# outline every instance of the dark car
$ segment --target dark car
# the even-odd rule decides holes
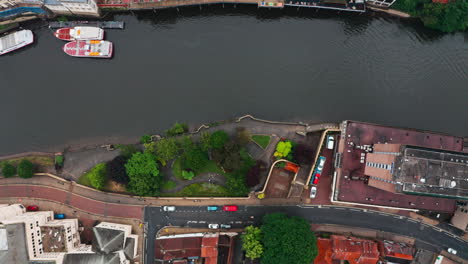
[[[38,211],[39,210],[38,206],[34,205],[29,205],[31,206],[27,206],[26,209],[28,211]]]

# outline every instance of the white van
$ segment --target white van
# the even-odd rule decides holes
[[[327,145],[327,149],[333,150],[334,148],[334,137],[332,135],[328,135],[330,136],[327,136],[327,140],[326,145]]]

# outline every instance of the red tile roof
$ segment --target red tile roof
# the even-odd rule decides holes
[[[378,248],[377,243],[373,241],[355,238],[347,238],[343,236],[338,236],[332,235],[330,239],[318,238],[318,245],[319,253],[314,262],[314,264],[332,264],[334,260],[347,260],[351,264],[376,264],[379,259],[380,254]]]

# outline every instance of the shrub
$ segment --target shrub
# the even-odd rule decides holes
[[[188,126],[185,124],[176,122],[171,128],[165,131],[166,136],[170,137],[175,136],[188,132]]]
[[[59,167],[63,167],[64,162],[64,158],[63,155],[56,155],[55,158],[55,165]]]
[[[5,162],[3,165],[2,169],[2,173],[4,177],[8,178],[16,175],[16,167],[9,163],[10,162]]]
[[[136,147],[137,146],[131,145],[120,145],[119,144],[118,149],[120,149],[120,153],[124,158],[129,159],[135,153],[139,151]]]
[[[261,243],[261,232],[260,228],[252,226],[245,227],[245,234],[241,235],[242,243],[242,249],[246,252],[246,256],[251,259],[255,259],[260,258],[263,252],[263,247]]]
[[[183,170],[182,173],[182,177],[187,180],[191,180],[193,179],[195,175],[193,171],[191,171]]]
[[[211,148],[211,142],[210,144],[211,134],[208,132],[203,132],[201,135],[200,140],[200,144],[203,151],[209,151]]]
[[[33,175],[34,174],[33,169],[34,171],[34,165],[28,160],[24,159],[19,163],[17,171],[20,178],[31,178]]]
[[[104,163],[99,163],[87,173],[86,172],[86,177],[87,177],[92,187],[96,188],[96,189],[100,190],[104,187],[106,179],[106,164]]]
[[[210,147],[214,149],[222,149],[226,143],[229,139],[229,138],[228,134],[224,131],[223,130],[219,130],[211,134],[210,141]]]
[[[141,135],[140,142],[140,143],[145,144],[149,143],[153,140],[151,140],[151,136],[149,135],[143,135],[142,137]]]
[[[122,156],[118,156],[106,163],[106,172],[107,178],[108,178],[118,183],[127,185],[129,181],[129,178],[126,172],[125,165],[127,161],[127,159]]]

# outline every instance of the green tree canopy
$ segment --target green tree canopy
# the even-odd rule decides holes
[[[198,145],[194,144],[188,144],[187,148],[184,149],[184,153],[182,155],[182,161],[181,159],[183,169],[195,171],[196,172],[203,168],[207,164],[208,160],[208,156],[206,152],[201,149]]]
[[[144,153],[138,152],[132,155],[132,156],[125,165],[126,171],[129,178],[128,190],[138,195],[143,196],[155,196],[159,194],[159,190],[162,183],[162,177],[158,168],[158,165],[156,161],[156,157],[152,153],[146,152]]]
[[[229,138],[228,134],[224,131],[223,130],[219,130],[211,134],[210,140],[210,144],[211,148],[216,149],[222,149],[226,143],[229,139]]]
[[[188,131],[188,126],[185,124],[176,122],[171,128],[165,131],[166,136],[170,137],[182,134]]]
[[[106,179],[106,164],[104,163],[99,163],[87,173],[86,172],[86,176],[89,180],[91,184],[91,186],[99,190],[100,190],[104,187]]]
[[[287,157],[291,151],[292,149],[292,143],[289,141],[281,141],[277,144],[276,151],[274,154],[275,157],[280,158]]]
[[[140,137],[140,143],[145,144],[150,143],[151,141],[151,136],[149,135],[144,135]]]
[[[17,171],[18,172],[18,176],[22,178],[30,178],[33,176],[34,172],[33,173],[34,167],[31,161],[24,159],[19,163]]]
[[[2,172],[3,176],[8,178],[9,177],[15,176],[17,171],[16,172],[16,167],[11,164],[12,163],[6,162],[5,162],[2,167]]]
[[[156,155],[164,164],[168,161],[176,158],[179,153],[180,149],[178,142],[173,138],[162,138],[162,139],[156,142]]]
[[[122,156],[126,159],[132,158],[130,157],[135,153],[139,151],[134,145],[119,145],[118,148],[120,151],[121,156]]]
[[[242,249],[246,252],[246,256],[251,259],[255,259],[260,258],[263,252],[263,247],[261,243],[261,232],[260,228],[251,225],[245,228],[245,232],[246,233],[241,236],[242,242]]]
[[[310,224],[304,219],[297,217],[289,217],[282,213],[273,213],[273,214],[264,215],[261,230],[263,237],[262,241],[264,248],[264,252],[260,262],[263,264],[282,264],[286,263],[291,264],[297,264],[312,263],[318,253],[315,234],[311,230]]]
[[[211,149],[211,134],[208,132],[203,132],[201,135],[200,139],[200,143],[202,150],[207,152],[208,151]]]

